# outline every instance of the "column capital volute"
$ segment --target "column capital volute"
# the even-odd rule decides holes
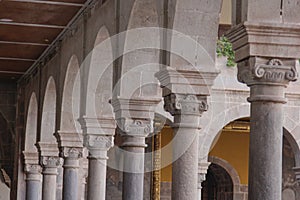
[[[201,96],[190,94],[176,94],[172,93],[167,96],[163,97],[165,101],[164,108],[167,112],[170,112],[173,116],[178,115],[192,115],[201,116],[202,113],[208,110],[207,96]]]
[[[56,168],[62,165],[63,161],[60,157],[56,156],[41,156],[40,161],[41,166],[45,168]]]
[[[153,128],[153,120],[151,119],[139,119],[125,118],[122,118],[118,119],[118,127],[120,131],[120,134],[124,136],[124,135],[132,137],[140,137],[144,138],[154,131]]]
[[[42,170],[42,167],[38,164],[25,164],[24,169],[25,173],[30,174],[40,174]]]
[[[239,63],[238,68],[238,79],[241,83],[245,83],[249,86],[256,85],[281,85],[285,86],[291,81],[296,81],[298,77],[298,72],[297,74],[296,68],[297,60],[286,60],[274,58],[251,57]]]
[[[84,144],[86,148],[90,151],[108,151],[112,146],[113,148],[114,143],[113,141],[114,137],[110,135],[91,134],[86,134],[85,136],[84,134]]]
[[[60,157],[64,158],[73,159],[77,159],[82,158],[83,154],[83,147],[61,147],[60,150]]]
[[[263,101],[273,102],[280,103],[285,103],[286,101],[284,94],[284,88],[286,88],[291,81],[296,81],[298,77],[298,72],[297,74],[296,68],[298,61],[294,59],[285,59],[269,58],[255,57],[251,57],[238,63],[238,80],[242,83],[247,84],[250,88],[250,98],[248,98],[248,102]]]

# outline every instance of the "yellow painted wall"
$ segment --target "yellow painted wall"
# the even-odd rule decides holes
[[[248,184],[248,168],[249,146],[249,133],[241,132],[237,132],[223,131],[209,154],[211,156],[215,156],[223,159],[230,163],[235,169],[239,175],[242,184]],[[173,136],[173,132],[171,128],[165,127],[162,131],[162,146],[169,144],[172,140]],[[170,165],[161,170],[161,182],[172,182],[172,166]],[[172,156],[171,152],[168,154],[163,154],[162,159],[167,156]]]
[[[162,129],[161,134],[161,141],[162,147],[168,144],[172,141],[173,136],[173,132],[171,128],[170,127],[166,127]],[[161,172],[161,181],[164,182],[171,182],[172,180],[172,165],[168,165],[168,166],[162,169]],[[167,156],[172,157],[172,152],[168,152],[170,153],[166,153],[162,154],[162,160]]]
[[[215,156],[223,159],[230,163],[236,170],[240,177],[241,183],[244,184],[248,184],[248,168],[249,146],[249,133],[237,132],[223,131],[219,139],[211,151],[209,155],[211,156]]]

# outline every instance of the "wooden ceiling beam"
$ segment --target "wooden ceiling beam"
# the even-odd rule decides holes
[[[33,62],[37,60],[34,59],[30,59],[20,58],[16,58],[12,57],[14,58],[8,57],[0,57],[0,60],[4,60],[19,61],[26,61]]]
[[[56,5],[65,6],[69,6],[80,7],[84,6],[84,4],[74,3],[64,2],[54,1],[50,1],[44,0],[46,1],[38,0],[10,0],[8,1],[17,2],[33,3],[46,4]]]
[[[0,69],[0,74],[8,74],[21,75],[25,74],[25,72],[21,72],[17,71],[19,72],[15,71],[1,71]]]
[[[34,43],[27,42],[23,42],[9,41],[0,41],[0,44],[13,44],[22,45],[26,45],[41,46],[46,46],[46,47],[50,45],[48,44]]]
[[[35,24],[25,23],[9,22],[0,21],[0,25],[8,25],[23,26],[33,27],[46,28],[62,29],[63,29],[67,26],[50,25],[42,24]]]

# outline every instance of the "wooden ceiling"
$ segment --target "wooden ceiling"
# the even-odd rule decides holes
[[[14,79],[16,80],[21,77],[49,46],[55,39],[67,26],[71,20],[80,10],[85,4],[86,0],[0,0],[0,79]]]

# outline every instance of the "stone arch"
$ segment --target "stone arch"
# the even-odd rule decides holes
[[[53,77],[51,76],[48,80],[45,92],[42,110],[41,127],[41,135],[40,140],[43,142],[56,143],[56,138],[52,135],[55,133],[56,121],[56,101],[57,97],[56,88],[55,82]]]
[[[283,128],[283,134],[286,140],[287,140],[291,147],[295,157],[295,165],[299,167],[300,165],[300,151],[299,146],[296,141],[293,135],[285,128]]]
[[[28,152],[37,152],[37,150],[35,146],[37,137],[37,131],[38,109],[38,105],[36,95],[34,91],[31,95],[28,108],[27,111],[26,128],[25,133],[25,151]]]
[[[200,145],[199,157],[200,161],[203,160],[207,160],[208,155],[211,147],[215,139],[218,135],[219,134],[221,129],[226,125],[231,122],[238,119],[248,117],[250,116],[250,109],[249,104],[243,104],[228,109],[219,114],[214,117],[208,127],[203,126],[203,132],[205,136]]]
[[[68,65],[65,77],[64,85],[63,89],[62,98],[61,116],[60,129],[63,131],[76,131],[80,130],[80,127],[78,123],[80,104],[80,79],[79,64],[78,59],[76,55],[73,55],[70,59]]]
[[[239,175],[238,174],[234,167],[228,162],[226,160],[213,156],[209,156],[208,159],[209,162],[216,164],[220,166],[224,169],[226,170],[226,171],[230,176],[232,180],[233,184],[233,192],[235,193],[239,191],[238,189],[241,184]]]
[[[206,175],[206,179],[202,184],[202,193],[201,195],[203,200],[215,199],[234,200],[234,190],[236,186],[234,184],[231,176],[226,169],[222,166],[218,164],[212,162],[209,167]],[[222,161],[220,164],[224,164]]]

